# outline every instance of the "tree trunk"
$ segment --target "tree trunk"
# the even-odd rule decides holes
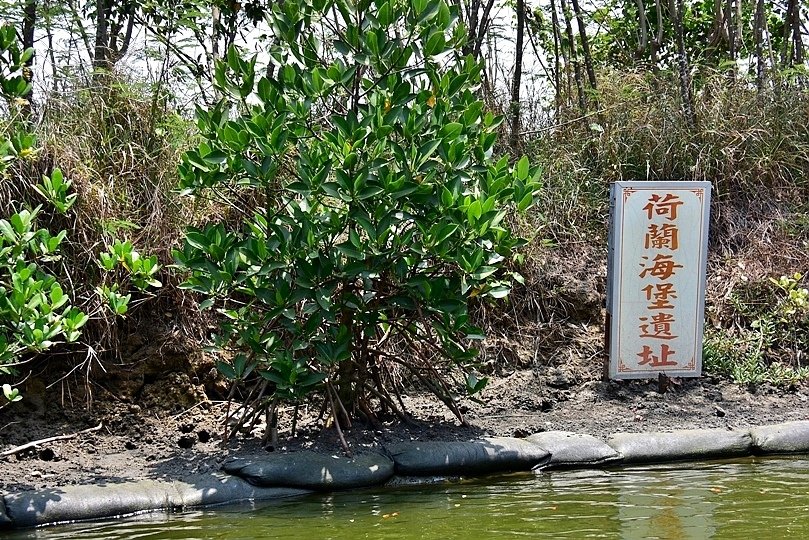
[[[519,139],[521,107],[520,102],[521,76],[522,76],[525,17],[525,9],[524,0],[516,0],[516,14],[517,18],[516,39],[516,45],[514,71],[512,80],[510,109],[511,121],[511,149],[515,156],[519,153]]]
[[[678,69],[681,91],[681,96],[683,109],[688,125],[693,130],[696,126],[696,115],[694,109],[690,78],[690,64],[685,47],[683,22],[682,21],[683,13],[684,9],[683,4],[683,0],[669,0],[670,11],[673,17],[676,45],[677,49]]]
[[[581,41],[583,56],[590,89],[594,91],[597,89],[596,78],[588,37],[586,32],[586,28],[578,0],[571,0],[577,22],[579,29],[579,33]]]
[[[725,8],[725,16],[724,16],[726,27],[728,46],[728,52],[729,58],[733,63],[737,59],[736,40],[734,18],[735,11],[733,5],[733,0],[727,0]]]
[[[792,23],[793,33],[794,55],[794,61],[795,65],[802,66],[804,62],[803,43],[803,38],[801,32],[801,16],[802,6],[798,0],[794,0],[796,5],[793,11],[793,19]]]
[[[481,56],[482,46],[486,35],[491,24],[491,11],[494,4],[494,0],[488,0],[486,4],[482,15],[478,23],[478,32],[475,41],[473,52],[474,58],[479,59]]]
[[[100,71],[109,70],[109,30],[108,26],[109,22],[110,0],[96,0],[96,27],[93,57],[93,67],[95,72],[94,76],[98,76]]]
[[[798,5],[798,0],[788,0],[787,6],[787,10],[784,17],[784,23],[783,38],[781,50],[781,67],[784,68],[794,65],[793,44],[792,36],[794,35],[793,25],[795,18],[796,5],[798,10],[801,8]],[[798,30],[798,35],[800,35]]]
[[[53,92],[58,91],[58,79],[57,75],[58,71],[58,67],[55,55],[54,48],[53,30],[52,26],[50,10],[50,3],[46,2],[44,7],[45,11],[44,22],[48,47],[48,54],[51,66],[52,74],[51,79]]]
[[[556,117],[558,118],[562,101],[561,71],[560,34],[557,10],[554,0],[550,0],[553,34],[554,58],[555,67],[556,97],[555,103],[556,107]],[[567,89],[567,95],[570,95],[570,87],[568,84]]]
[[[656,21],[657,27],[655,36],[652,41],[650,55],[653,73],[657,74],[659,70],[658,61],[658,53],[662,45],[663,35],[663,24],[661,0],[655,0],[656,12]]]
[[[587,107],[585,93],[583,83],[583,77],[581,65],[578,60],[576,41],[573,32],[570,17],[570,13],[565,0],[560,0],[561,9],[565,22],[565,29],[569,44],[569,54],[574,70],[574,78],[577,89],[579,106],[582,113],[586,113]]]
[[[754,21],[754,37],[755,45],[756,67],[756,80],[757,92],[762,93],[764,86],[764,64],[763,37],[764,0],[757,0]]]
[[[34,38],[37,14],[37,5],[36,0],[26,0],[24,7],[24,14],[22,28],[22,42],[23,50],[34,48]],[[33,86],[23,97],[26,102],[21,108],[21,112],[22,116],[25,121],[30,121],[32,117]],[[25,63],[23,71],[23,75],[27,82],[31,83],[33,80],[34,59],[32,55]]]
[[[639,20],[638,21],[639,30],[638,37],[638,45],[635,52],[635,61],[641,61],[645,55],[648,45],[648,22],[646,14],[646,8],[643,0],[636,0],[636,4],[638,11]]]

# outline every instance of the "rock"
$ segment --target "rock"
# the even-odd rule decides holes
[[[684,430],[667,433],[619,433],[612,436],[607,444],[622,455],[624,463],[646,463],[725,458],[745,456],[752,454],[752,438],[749,432],[717,429],[707,429],[703,430]]]
[[[548,431],[530,435],[526,440],[548,450],[551,454],[550,460],[542,468],[563,467],[572,467],[598,465],[617,462],[621,460],[620,454],[604,442],[592,436],[563,431]]]
[[[809,421],[793,421],[774,425],[754,427],[750,429],[753,442],[753,449],[756,454],[782,454],[809,453]]]
[[[309,451],[290,453],[269,453],[228,459],[223,465],[223,470],[240,477],[257,486],[284,486],[326,491],[363,487],[381,484],[388,480],[394,473],[394,465],[390,458],[378,453],[361,454],[351,459],[320,454]]]
[[[458,475],[472,476],[497,472],[518,471],[526,471],[545,464],[551,457],[548,451],[523,439],[503,437],[504,438],[489,438],[468,442],[402,442],[387,448],[395,463],[397,474],[416,476],[435,476]]]
[[[575,379],[569,376],[569,374],[558,368],[553,368],[548,375],[548,379],[547,383],[549,387],[560,389],[568,389],[575,384]]]

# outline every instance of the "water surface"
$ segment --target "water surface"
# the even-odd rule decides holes
[[[9,539],[215,539],[232,540],[266,538],[302,540],[339,539],[411,539],[572,538],[679,539],[809,538],[809,459],[753,459],[738,461],[597,470],[558,471],[500,476],[452,485],[384,488],[315,495],[278,501],[170,514],[160,513],[100,523],[67,525],[13,533]]]

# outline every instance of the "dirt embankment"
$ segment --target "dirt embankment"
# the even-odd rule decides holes
[[[466,401],[462,408],[469,426],[463,426],[431,396],[413,392],[403,398],[415,422],[411,425],[389,418],[381,431],[358,423],[346,431],[347,441],[357,451],[402,440],[465,440],[484,435],[523,436],[546,430],[564,430],[604,436],[621,431],[642,431],[718,427],[741,427],[809,418],[809,392],[804,388],[785,391],[763,386],[753,392],[708,376],[699,379],[672,381],[662,394],[658,381],[602,382],[597,377],[562,366],[539,366],[493,377],[481,403]],[[5,410],[0,421],[0,453],[35,440],[86,431],[71,438],[50,441],[0,459],[0,484],[6,492],[71,484],[109,482],[143,478],[176,478],[218,469],[229,452],[239,449],[260,447],[264,426],[259,424],[250,432],[223,443],[221,421],[226,403],[206,400],[161,407],[106,400],[96,402],[90,412],[81,407],[62,407],[55,395],[46,400],[30,399],[28,405]],[[277,452],[306,448],[333,453],[341,452],[337,432],[318,418],[319,403],[300,407],[296,437],[290,435],[292,408],[282,411]],[[182,381],[172,381],[174,392],[182,391]],[[190,382],[185,392],[193,393]],[[169,391],[167,399],[177,399]]]
[[[439,401],[415,388],[407,391],[402,399],[415,422],[406,424],[393,417],[383,419],[383,429],[357,424],[345,430],[348,442],[356,451],[403,440],[464,440],[486,435],[519,437],[546,430],[564,430],[607,437],[610,433],[717,427],[740,427],[809,419],[809,388],[805,385],[779,389],[765,384],[743,387],[709,373],[698,379],[673,380],[662,386],[656,381],[602,382],[604,257],[601,250],[578,250],[573,247],[540,260],[533,258],[528,286],[515,290],[511,304],[496,312],[480,307],[476,316],[484,320],[488,333],[481,355],[481,370],[491,378],[480,402],[465,400],[460,408],[469,425],[463,427]],[[24,400],[0,411],[0,455],[26,443],[86,431],[73,437],[56,439],[0,457],[0,488],[11,491],[80,483],[109,482],[140,478],[177,478],[218,469],[228,453],[241,448],[261,448],[265,426],[259,424],[224,443],[222,422],[227,404],[212,397],[227,391],[211,360],[169,346],[155,347],[153,340],[133,338],[122,365],[106,365],[106,371],[81,372],[54,384],[59,378],[42,374],[27,381]],[[291,436],[292,407],[280,411],[277,452],[306,448],[333,453],[341,452],[337,432],[321,418],[322,406],[316,400],[299,408],[295,437]],[[716,253],[709,274],[709,306],[720,306],[744,261],[759,258],[761,251],[748,249],[735,258]],[[761,278],[795,264],[795,259],[786,259],[781,266],[761,269]],[[750,265],[744,267],[745,277],[753,274]]]

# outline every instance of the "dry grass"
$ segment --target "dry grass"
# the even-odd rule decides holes
[[[534,213],[516,227],[530,239],[523,271],[527,285],[516,288],[508,306],[502,310],[490,310],[491,328],[522,328],[526,341],[542,342],[539,332],[556,337],[563,347],[564,327],[582,321],[597,322],[601,314],[600,303],[581,300],[593,295],[603,299],[609,184],[619,180],[708,180],[714,185],[708,281],[708,323],[732,336],[731,329],[751,322],[740,315],[732,298],[752,283],[767,284],[770,277],[809,271],[809,94],[799,88],[782,88],[779,93],[760,93],[743,81],[732,82],[722,73],[703,73],[695,94],[698,128],[689,128],[681,111],[676,79],[644,73],[612,72],[599,74],[601,112],[581,119],[577,110],[563,110],[558,126],[546,126],[523,142],[533,161],[544,165],[544,188]],[[769,362],[780,352],[783,364],[794,364],[799,354],[773,350]],[[583,317],[582,306],[591,313]]]
[[[53,231],[68,230],[61,264],[50,269],[71,292],[74,304],[92,316],[83,333],[84,350],[76,351],[76,362],[106,361],[115,362],[128,353],[124,345],[130,333],[142,334],[153,342],[167,339],[177,345],[185,341],[190,343],[204,331],[193,298],[176,288],[179,278],[166,267],[172,263],[171,249],[180,245],[184,228],[210,213],[210,208],[193,208],[193,201],[181,199],[174,192],[177,182],[177,167],[182,151],[192,142],[193,130],[191,124],[173,112],[166,96],[139,82],[111,76],[102,86],[75,85],[68,93],[46,96],[42,106],[42,120],[34,127],[38,149],[35,159],[19,163],[0,184],[0,203],[4,210],[12,202],[33,206],[44,203],[31,187],[58,166],[73,183],[73,188],[78,195],[77,202],[67,216],[60,215],[44,204],[39,224]],[[128,286],[125,274],[106,274],[97,266],[97,256],[116,240],[130,240],[142,255],[157,255],[163,268],[158,277],[164,286],[150,294],[134,292],[126,318],[112,316],[95,290],[97,286],[119,282],[125,293]]]

